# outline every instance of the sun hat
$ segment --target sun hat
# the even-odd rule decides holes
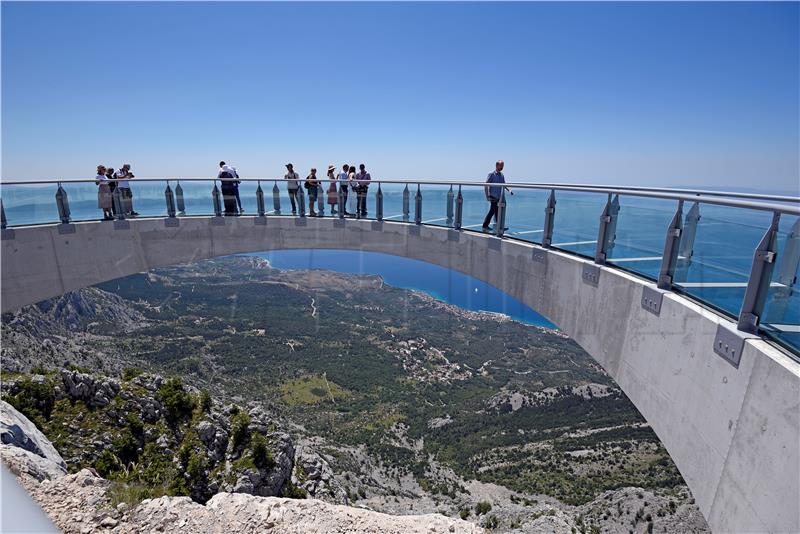
[[[328,166],[328,172],[335,171],[336,169],[336,167],[332,164]]]

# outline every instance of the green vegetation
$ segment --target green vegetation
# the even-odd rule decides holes
[[[476,515],[483,515],[491,511],[492,507],[491,503],[486,501],[482,501],[475,505],[475,511]]]
[[[231,417],[231,446],[234,451],[238,450],[245,446],[248,438],[248,427],[251,422],[250,416],[245,411],[238,411]]]
[[[158,394],[158,399],[162,404],[166,411],[167,422],[173,426],[189,418],[195,406],[194,400],[190,394],[185,391],[181,379],[176,376],[167,380],[159,387]]]
[[[282,398],[285,403],[291,406],[302,404],[316,404],[324,401],[337,400],[348,396],[348,392],[335,383],[320,376],[306,376],[286,382],[281,385]]]
[[[251,439],[251,454],[255,465],[260,469],[271,469],[275,464],[274,460],[268,448],[268,443],[266,438],[260,433],[254,433]]]
[[[40,380],[30,377],[26,377],[18,384],[19,390],[14,396],[8,396],[5,400],[41,428],[50,418],[55,405],[55,389],[50,379]]]

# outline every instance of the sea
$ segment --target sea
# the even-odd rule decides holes
[[[682,259],[676,274],[676,289],[733,318],[739,314],[756,247],[771,224],[771,212],[704,204],[698,205],[695,238],[691,256]],[[274,266],[284,268],[315,268],[381,275],[389,284],[425,292],[436,298],[468,309],[502,313],[529,324],[551,326],[546,319],[521,303],[490,286],[459,273],[412,260],[363,252],[309,250],[303,251],[274,251],[267,254]],[[650,279],[657,279],[667,230],[678,206],[678,201],[624,195],[620,197],[613,242],[607,258],[609,264]],[[797,278],[797,262],[785,263],[783,252],[792,241],[799,247],[800,224],[797,217],[782,216],[779,223],[778,256],[762,324],[769,329],[776,325],[773,334],[796,347],[800,347],[800,292],[795,288],[786,289],[787,281]],[[569,253],[593,257],[597,244],[600,215],[611,198],[604,193],[556,192],[553,246]],[[455,202],[448,202],[459,194],[459,186],[420,184],[409,185],[383,184],[381,188],[384,220],[414,222],[418,211],[421,223],[438,226],[452,226]],[[142,217],[165,217],[167,188],[174,196],[180,184],[185,217],[213,214],[212,183],[172,180],[160,182],[133,182],[134,208]],[[3,210],[9,226],[59,222],[55,185],[0,185]],[[548,190],[517,189],[506,197],[506,237],[537,243],[541,241]],[[265,180],[261,182],[244,182],[240,187],[245,216],[257,213],[256,187],[263,191],[268,216],[291,214],[285,186],[277,181]],[[97,189],[93,183],[64,182],[63,189],[68,195],[71,221],[97,220],[102,214],[97,208]],[[481,183],[460,188],[463,200],[463,231],[480,231],[487,206]],[[377,184],[371,185],[368,201],[369,217],[375,217]],[[681,217],[688,225],[693,201],[685,201]],[[349,211],[355,212],[354,195],[350,195]],[[330,206],[324,204],[325,216],[330,217]]]

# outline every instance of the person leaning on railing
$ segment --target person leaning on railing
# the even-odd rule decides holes
[[[112,209],[112,196],[111,191],[106,173],[106,168],[102,165],[98,165],[97,168],[96,183],[98,186],[98,208],[103,209],[104,220],[113,220]]]
[[[485,232],[490,230],[489,224],[494,217],[496,225],[498,222],[498,203],[502,196],[503,189],[514,195],[510,188],[502,186],[488,185],[484,188],[487,201],[490,203],[490,208],[484,220],[482,228]],[[505,180],[502,171],[504,168],[504,162],[501,160],[497,160],[495,171],[489,174],[486,183],[489,184],[504,184]]]
[[[235,178],[237,177],[234,169],[230,167],[223,161],[221,161],[218,176],[221,186],[221,193],[223,198],[224,208],[224,214],[227,216],[238,215],[237,207]]]

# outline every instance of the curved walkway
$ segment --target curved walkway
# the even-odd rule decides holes
[[[168,220],[156,219],[17,227],[2,243],[2,308],[4,312],[79,288],[150,269],[231,254],[282,249],[326,248],[373,251],[413,258],[459,271],[494,285],[549,318],[599,362],[643,414],[670,453],[712,529],[717,532],[800,532],[800,365],[766,341],[737,332],[734,323],[678,294],[656,290],[655,285],[612,267],[600,267],[588,260],[528,243],[437,227],[388,222],[282,217],[241,217],[231,218],[193,217]]]

